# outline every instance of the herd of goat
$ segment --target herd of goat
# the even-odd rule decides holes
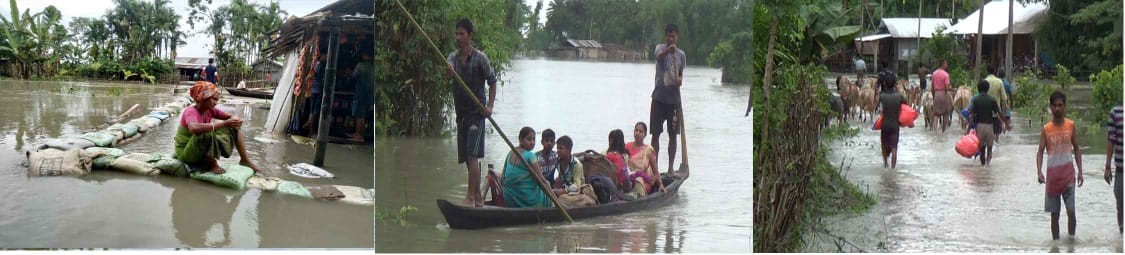
[[[878,94],[875,78],[867,78],[860,81],[858,85],[854,83],[844,76],[839,76],[837,80],[838,95],[834,95],[832,99],[832,109],[837,113],[835,116],[838,123],[844,124],[853,119],[858,118],[861,122],[874,121],[879,107]],[[929,90],[924,91],[916,84],[906,80],[899,80],[894,88],[898,93],[905,96],[911,107],[922,110],[925,128],[930,129],[935,128],[937,121],[935,114],[933,93]],[[966,86],[961,86],[950,93],[945,93],[949,98],[951,109],[947,109],[944,113],[953,113],[960,118],[960,126],[964,129],[968,127],[968,121],[959,114],[955,114],[968,107],[972,96],[970,89]]]

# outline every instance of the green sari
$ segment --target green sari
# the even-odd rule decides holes
[[[522,208],[548,208],[553,206],[548,198],[546,193],[543,192],[536,180],[532,175],[533,171],[523,166],[523,164],[511,164],[510,156],[505,159],[505,163],[502,184],[504,192],[504,201],[506,207]],[[519,154],[531,165],[537,162],[537,157],[532,151],[524,151]]]
[[[228,158],[232,155],[234,142],[237,137],[238,129],[229,127],[219,128],[213,131],[196,134],[191,133],[188,128],[181,125],[178,127],[176,135],[174,139],[175,143],[175,149],[174,158],[188,164],[197,164],[206,162],[206,157],[211,157],[217,159],[221,157]]]

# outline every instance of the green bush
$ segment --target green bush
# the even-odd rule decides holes
[[[1062,65],[1055,64],[1056,74],[1053,79],[1063,90],[1069,90],[1070,86],[1076,84],[1078,80],[1071,75],[1069,69]]]
[[[1111,70],[1104,70],[1096,74],[1092,74],[1089,78],[1093,86],[1093,91],[1094,111],[1103,111],[1107,112],[1106,114],[1094,114],[1093,123],[1103,123],[1108,121],[1108,112],[1112,107],[1123,105],[1123,100],[1122,96],[1123,90],[1122,86],[1123,80],[1123,66],[1119,65]]]
[[[1056,89],[1052,86],[1039,79],[1040,73],[1030,70],[1014,78],[1013,102],[1015,111],[1030,118],[1037,116],[1044,118],[1048,117],[1048,100],[1050,95]]]

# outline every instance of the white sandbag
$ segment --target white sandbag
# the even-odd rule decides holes
[[[336,185],[332,185],[337,189],[344,193],[345,197],[338,200],[338,201],[350,204],[370,206],[373,206],[375,198],[373,189],[365,189],[360,187],[350,186]]]
[[[221,164],[220,166],[226,171],[222,174],[216,174],[208,171],[206,172],[192,172],[189,174],[191,178],[198,180],[210,182],[218,186],[226,187],[238,190],[244,189],[249,178],[254,175],[254,171],[248,167],[232,164]]]
[[[44,144],[36,148],[36,150],[41,150],[51,148],[65,151],[75,149],[79,149],[79,150],[95,146],[95,144],[87,139],[72,137],[68,137],[64,138],[58,138],[49,140]]]
[[[149,129],[152,129],[158,126],[159,126],[162,121],[162,120],[154,117],[148,116],[143,116],[133,120],[139,123],[139,126],[143,126]]]
[[[277,192],[279,193],[298,196],[308,198],[313,198],[309,190],[299,183],[290,181],[282,181],[277,188]]]
[[[131,157],[131,153],[113,160],[110,164],[110,168],[116,170],[129,173],[141,175],[155,176],[160,174],[160,170],[154,167],[154,165],[142,160],[137,160],[135,156]]]
[[[139,131],[139,127],[129,124],[114,124],[107,128],[107,130],[115,131],[119,131],[123,133],[123,138],[130,138],[136,135]]]
[[[117,139],[115,135],[110,132],[89,132],[82,135],[82,138],[90,141],[94,143],[98,147],[111,147]]]
[[[115,148],[95,147],[90,147],[85,149],[86,152],[92,155],[101,155],[99,156],[94,156],[93,158],[92,169],[109,169],[112,161],[126,154],[123,150]]]
[[[126,124],[135,126],[137,127],[137,131],[141,133],[144,133],[148,131],[150,127],[146,125],[138,118],[139,119],[133,119],[126,123]]]
[[[265,191],[276,191],[279,184],[284,181],[280,178],[274,177],[267,177],[255,175],[249,178],[246,183],[246,188],[253,188]]]
[[[162,172],[166,174],[175,176],[180,177],[185,177],[189,174],[189,170],[187,165],[176,159],[169,157],[162,157],[154,162],[150,162],[158,169]]]
[[[28,174],[31,176],[49,176],[72,175],[83,175],[90,172],[92,161],[92,156],[97,156],[97,154],[92,155],[80,149],[70,150],[65,151],[61,150],[50,148],[34,152],[27,152],[28,162]]]

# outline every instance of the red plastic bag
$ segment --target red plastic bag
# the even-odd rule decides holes
[[[970,158],[978,152],[980,143],[975,131],[976,130],[971,130],[969,134],[964,136],[956,143],[955,147],[955,151],[962,156],[966,158]]]
[[[901,109],[899,120],[900,126],[904,126],[910,128],[915,127],[914,122],[917,118],[918,114],[913,108],[906,104],[901,104]],[[874,130],[879,130],[881,129],[883,117],[880,115],[875,122],[872,128]]]
[[[901,109],[899,121],[901,126],[906,126],[904,127],[912,128],[915,126],[914,123],[918,116],[918,112],[913,109],[913,108],[906,104],[901,104]]]

